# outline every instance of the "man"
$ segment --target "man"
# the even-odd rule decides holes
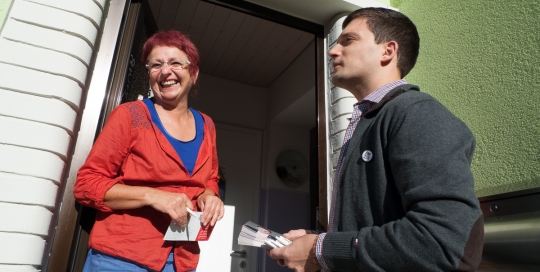
[[[432,97],[419,91],[417,86],[407,84],[403,77],[414,67],[419,51],[419,37],[415,26],[405,15],[388,9],[367,8],[354,11],[344,20],[342,32],[329,54],[333,61],[334,72],[332,83],[351,92],[359,102],[354,105],[354,111],[348,128],[335,175],[328,233],[316,234],[303,230],[295,230],[283,235],[294,241],[291,245],[267,251],[271,258],[277,259],[279,264],[298,271],[437,271],[474,271],[480,263],[483,241],[483,218],[474,191],[473,178],[470,167],[476,142],[468,127]]]

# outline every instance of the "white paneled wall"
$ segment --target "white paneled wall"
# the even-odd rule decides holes
[[[334,86],[331,82],[331,78],[333,74],[332,60],[327,56],[326,68],[328,72],[327,77],[326,100],[326,104],[328,135],[327,149],[329,158],[327,166],[328,167],[327,194],[328,212],[330,208],[332,189],[332,183],[344,138],[345,132],[349,123],[348,118],[351,117],[353,106],[357,101],[355,97],[348,91]],[[338,37],[341,33],[342,23],[346,16],[342,14],[335,17],[328,26],[326,42],[327,46],[327,52],[333,47]]]
[[[0,271],[40,271],[54,225],[54,213],[58,211],[57,197],[61,191],[68,161],[75,131],[77,117],[80,113],[80,105],[93,55],[107,0],[14,0],[11,11],[7,16],[0,38],[0,223]]]

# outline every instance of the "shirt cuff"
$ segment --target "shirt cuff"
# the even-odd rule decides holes
[[[322,255],[322,251],[324,238],[326,234],[327,233],[321,233],[318,238],[316,244],[315,255],[321,267],[321,271],[324,272],[328,272],[330,271],[326,264]]]

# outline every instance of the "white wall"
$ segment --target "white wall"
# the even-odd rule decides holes
[[[244,127],[262,130],[265,128],[266,105],[266,89],[264,88],[237,82],[201,73],[198,79],[198,91],[196,97],[189,96],[189,106],[209,115],[215,122]]]
[[[82,0],[78,1],[42,0],[25,1],[15,0],[0,34],[0,104],[0,189],[0,271],[38,271],[41,267],[46,250],[54,229],[53,215],[58,212],[59,207],[56,202],[66,175],[66,165],[73,143],[71,139],[75,134],[76,120],[81,111],[80,102],[85,90],[89,66],[95,51],[95,43],[98,36],[106,0]]]
[[[300,121],[296,118],[300,115],[298,107],[303,107],[302,112],[310,111],[313,118],[313,126],[315,126],[316,107],[315,102],[315,46],[312,42],[268,88],[268,107],[266,121],[266,127],[264,135],[263,182],[261,223],[278,232],[285,232],[291,229],[309,228],[309,176],[301,186],[294,188],[286,186],[278,177],[275,170],[275,161],[279,154],[286,150],[294,150],[302,154],[309,166],[310,122]],[[265,254],[260,255],[262,271],[282,271],[287,270],[277,266],[275,261],[268,258]],[[287,207],[287,212],[283,211],[283,207]],[[308,107],[311,102],[313,107]]]
[[[313,91],[315,86],[315,46],[313,41],[282,74],[273,82],[269,88],[268,98],[267,124],[265,134],[266,142],[265,140],[266,155],[264,160],[267,167],[264,176],[264,188],[277,188],[305,192],[309,192],[309,181],[307,181],[301,186],[297,188],[286,187],[279,179],[275,171],[275,161],[277,157],[282,151],[289,150],[294,150],[300,152],[309,164],[309,131],[310,127],[293,126],[285,121],[287,118],[279,114],[289,111],[294,113],[288,108],[297,106],[295,104],[298,100],[305,99],[305,95],[310,93],[314,96],[312,97],[313,108],[308,110],[312,110],[315,117],[315,92]],[[275,121],[279,119],[279,123]]]
[[[315,67],[315,45],[312,41],[304,50],[268,88],[269,94],[269,100],[268,119],[272,120],[283,111],[309,91],[315,87],[315,76],[316,72]]]
[[[285,125],[277,123],[272,123],[271,127],[268,134],[267,133],[268,139],[266,143],[268,147],[265,163],[267,170],[264,179],[266,184],[265,189],[278,189],[309,193],[309,177],[307,177],[303,184],[298,187],[289,187],[282,182],[277,175],[275,169],[275,162],[280,153],[287,150],[293,150],[299,152],[304,158],[309,168],[309,135],[310,137],[309,129],[294,127],[289,125]]]

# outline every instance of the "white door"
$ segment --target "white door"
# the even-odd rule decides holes
[[[237,240],[242,225],[248,221],[259,222],[259,199],[261,176],[262,131],[242,128],[226,125],[216,124],[217,134],[217,147],[219,163],[226,180],[226,185],[225,204],[235,206],[234,227],[232,249],[238,253],[232,254],[230,272],[246,272],[257,271],[257,253],[258,248],[238,245]],[[241,256],[243,251],[245,251],[245,256]]]
[[[231,258],[230,253],[234,240],[233,235],[235,208],[234,206],[225,205],[225,215],[221,220],[217,222],[208,241],[203,241],[199,242],[200,251],[201,251],[198,265],[196,269],[197,272],[205,272],[228,271],[231,265]]]

